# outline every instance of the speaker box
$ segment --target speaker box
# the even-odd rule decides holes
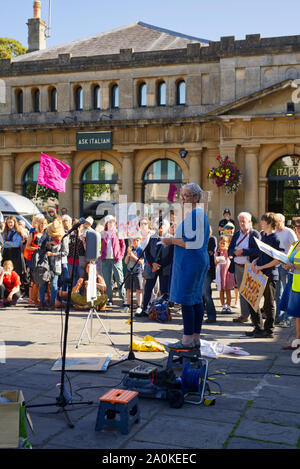
[[[86,260],[89,261],[95,261],[99,256],[100,258],[101,250],[101,234],[96,231],[92,230],[86,232],[86,238],[85,236],[86,244]]]

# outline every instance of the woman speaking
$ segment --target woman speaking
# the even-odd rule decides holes
[[[174,255],[170,291],[170,301],[182,305],[183,327],[184,331],[182,339],[178,342],[169,346],[169,348],[177,350],[188,350],[200,348],[200,334],[204,313],[203,300],[202,298],[203,286],[209,264],[208,248],[209,230],[209,223],[206,215],[203,209],[197,206],[201,199],[202,195],[202,189],[196,184],[191,183],[184,185],[181,191],[181,197],[183,213],[183,221],[176,227],[176,233],[174,238],[162,238],[162,245],[174,244]]]

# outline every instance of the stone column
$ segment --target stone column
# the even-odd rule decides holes
[[[201,167],[202,149],[198,150],[189,152],[190,157],[189,166],[189,182],[198,184],[201,188],[202,180],[201,182],[202,177],[201,172]]]
[[[251,213],[254,217],[258,218],[258,158],[260,146],[258,145],[247,145],[243,146],[245,154],[245,172],[243,180],[243,185],[245,193],[245,210]]]
[[[77,183],[73,182],[73,217],[79,218],[80,216],[80,183]]]
[[[101,106],[102,110],[111,108],[110,107],[110,91],[109,84],[105,82],[101,84]]]
[[[234,220],[235,214],[235,199],[236,195],[234,193],[226,194],[225,189],[221,189],[221,190],[224,194],[224,198],[220,202],[220,206],[221,210],[220,217],[223,218],[223,211],[225,208],[229,208],[231,212],[232,217]],[[220,156],[224,158],[225,156],[229,156],[230,161],[235,162],[236,158],[236,145],[226,145],[222,144],[221,146],[220,144]]]
[[[14,185],[15,163],[15,159],[14,154],[4,154],[6,155],[1,155],[2,163],[2,190],[14,192]]]
[[[61,161],[70,166],[72,168],[71,169],[66,182],[66,189],[65,193],[59,193],[58,197],[59,201],[59,207],[60,209],[64,207],[68,209],[68,214],[73,217],[73,188],[72,179],[73,167],[72,169],[73,163],[73,152],[60,152]]]
[[[203,180],[202,182],[203,186],[202,188],[206,191],[209,198],[208,207],[208,215],[209,221],[212,226],[214,234],[218,233],[217,229],[219,220],[219,210],[220,200],[219,202],[220,189],[216,185],[214,181],[208,178],[208,174],[210,169],[217,164],[216,158],[219,153],[219,148],[207,148],[203,155],[202,164]]]
[[[122,194],[127,196],[127,202],[134,202],[134,171],[133,167],[134,161],[134,151],[128,151],[123,153],[122,154]]]
[[[139,181],[134,184],[134,200],[139,203],[143,202],[142,201],[142,185],[143,183]]]
[[[267,193],[268,179],[266,178],[260,178],[258,182],[259,188],[259,195],[258,210],[258,214],[260,218],[267,210],[266,204],[267,198]]]

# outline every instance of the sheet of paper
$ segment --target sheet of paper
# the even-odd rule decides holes
[[[268,245],[257,238],[254,238],[257,244],[259,249],[266,254],[281,262],[285,263],[285,264],[289,262],[288,257],[285,253],[277,250],[271,246]]]

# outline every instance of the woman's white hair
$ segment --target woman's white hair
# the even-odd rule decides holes
[[[285,223],[285,216],[281,213],[276,213],[275,216],[276,214],[277,224],[278,222]]]
[[[193,194],[191,195],[198,195],[199,197],[199,201],[201,200],[203,192],[201,188],[198,184],[194,183],[187,183],[180,189],[187,189]]]
[[[238,216],[238,220],[241,217],[245,217],[248,221],[252,221],[252,215],[248,212],[240,212]]]

